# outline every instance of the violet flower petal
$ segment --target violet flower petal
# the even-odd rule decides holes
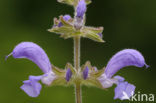
[[[66,72],[66,81],[68,82],[70,79],[72,75],[72,73],[70,69],[68,68]]]
[[[89,70],[88,66],[84,69],[83,73],[83,77],[85,81],[88,77]]]
[[[66,22],[67,21],[71,19],[71,16],[69,15],[64,15],[63,18]]]
[[[116,79],[117,79],[118,82],[122,82],[126,79],[122,77],[117,75],[117,76],[112,77]]]
[[[118,86],[115,88],[115,95],[114,99],[120,98],[119,99],[121,100],[130,99],[130,97],[134,95],[135,87],[134,85],[130,84],[127,82],[120,82],[116,85]]]
[[[24,84],[20,87],[25,93],[26,91],[26,95],[27,94],[31,97],[37,97],[40,93],[40,91],[42,87],[40,83],[37,82],[43,77],[41,76],[31,76],[30,75],[29,80],[23,81]]]
[[[103,88],[107,88],[111,87],[114,83],[114,80],[110,79],[112,78],[106,78],[108,77],[104,74],[102,74],[98,79],[101,84]],[[116,82],[117,81],[115,81],[115,82]]]
[[[50,85],[53,81],[54,79],[55,81],[56,75],[52,72],[48,72],[50,73],[47,73],[43,75],[41,80],[42,82],[43,83],[47,85]]]
[[[16,58],[25,58],[30,60],[37,64],[44,73],[47,73],[51,71],[51,64],[47,55],[43,49],[41,47],[34,43],[30,42],[23,42],[19,44],[14,48],[14,49],[12,53],[13,57]]]
[[[84,18],[83,17],[85,13],[87,8],[86,5],[85,0],[80,0],[76,8],[76,14],[77,12],[76,17],[80,18]]]
[[[124,67],[129,66],[143,67],[145,65],[147,67],[149,66],[147,65],[146,64],[144,58],[141,53],[136,50],[132,49],[127,49],[123,50],[114,55],[110,60],[107,65],[105,71],[106,76],[109,78],[110,78],[119,70]]]

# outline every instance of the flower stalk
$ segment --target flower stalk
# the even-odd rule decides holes
[[[79,82],[75,84],[75,90],[76,94],[75,92],[76,97],[75,95],[76,99],[76,103],[82,103],[81,90],[81,84]]]
[[[77,35],[74,39],[74,66],[77,72],[78,70],[79,72],[80,66],[80,37],[78,36]]]
[[[77,73],[78,74],[79,74],[80,68],[80,37],[78,36],[77,35],[74,39],[74,68],[76,69]],[[79,81],[79,80],[75,82],[75,93],[76,97],[75,95],[76,99],[76,103],[82,103],[81,92],[81,85]]]

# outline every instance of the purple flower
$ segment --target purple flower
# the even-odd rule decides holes
[[[77,12],[76,17],[80,18],[84,18],[83,17],[85,13],[87,8],[86,9],[86,5],[85,0],[80,0],[76,8],[76,14]]]
[[[37,97],[40,93],[40,91],[42,87],[40,83],[38,81],[42,80],[43,83],[49,85],[50,85],[55,78],[56,77],[52,70],[51,64],[48,57],[42,48],[36,44],[31,42],[23,42],[21,43],[16,46],[11,54],[14,58],[25,58],[30,60],[36,64],[37,64],[39,68],[43,71],[44,74],[39,76],[29,76],[29,80],[23,81],[24,84],[21,87],[21,89],[25,92],[30,96],[33,97]]]
[[[70,79],[72,75],[72,73],[70,69],[68,67],[66,74],[66,81],[68,82]]]
[[[69,15],[64,15],[63,18],[66,22],[67,21],[71,19],[71,16]],[[62,27],[63,25],[61,21],[58,25],[58,27]]]
[[[37,97],[40,93],[40,91],[42,87],[40,83],[37,82],[43,77],[41,76],[29,76],[29,80],[26,80],[22,82],[24,83],[20,88],[26,92],[29,96],[33,97]]]
[[[103,87],[104,88],[108,88],[112,86],[114,84],[118,85],[117,86],[115,89],[115,95],[114,99],[117,99],[118,98],[122,100],[127,99],[128,99],[133,95],[135,90],[135,86],[125,81],[124,82],[124,78],[119,76],[116,76],[112,78],[113,75],[122,68],[123,68],[127,66],[131,66],[142,67],[145,65],[147,69],[148,65],[145,62],[144,58],[141,53],[136,50],[132,49],[126,49],[124,50],[123,50],[114,55],[110,60],[107,65],[104,73],[98,78],[101,83]]]
[[[83,78],[86,80],[88,77],[89,70],[88,66],[84,69],[83,74]]]
[[[102,38],[103,38],[103,34],[102,33],[98,33],[98,35]]]
[[[130,97],[134,95],[135,87],[135,86],[127,82],[120,82],[116,85],[118,86],[115,88],[115,94],[114,99],[117,99],[118,98],[122,100],[126,99],[130,99]]]
[[[86,10],[87,9],[85,0],[79,0],[77,7],[76,5],[76,10],[75,19],[74,26],[76,30],[80,30],[84,24],[84,17]]]

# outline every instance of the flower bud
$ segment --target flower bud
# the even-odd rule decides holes
[[[83,17],[86,11],[86,5],[85,0],[80,0],[76,8],[76,17],[84,19],[83,18]]]
[[[66,80],[68,83],[70,79],[72,75],[72,74],[71,70],[68,68],[66,72]]]
[[[89,70],[88,66],[84,69],[83,74],[83,78],[86,80],[88,77]]]
[[[75,29],[79,30],[80,29],[81,29],[84,24],[84,17],[86,10],[87,9],[85,0],[80,0],[78,3],[77,7],[76,8],[75,24],[74,25]]]
[[[66,22],[67,21],[71,19],[71,16],[69,15],[64,15],[63,18]],[[63,25],[61,21],[58,25],[58,27],[64,26]]]

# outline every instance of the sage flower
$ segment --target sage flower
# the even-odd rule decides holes
[[[30,42],[23,42],[21,43],[16,46],[11,54],[14,58],[25,58],[32,61],[33,62],[38,65],[38,67],[42,70],[44,74],[39,76],[31,76],[30,74],[29,79],[30,80],[26,80],[22,82],[24,83],[21,87],[21,89],[25,92],[30,96],[33,97],[37,97],[40,93],[40,91],[42,87],[40,83],[39,84],[40,79],[44,84],[50,85],[56,77],[55,73],[52,71],[52,67],[48,57],[47,55],[41,47],[34,43]]]
[[[122,68],[127,67],[125,66],[130,66],[143,67],[145,65],[147,68],[148,66],[145,62],[144,58],[141,53],[136,50],[132,49],[126,49],[124,50],[123,50],[114,55],[110,60],[107,65],[105,69],[105,71],[98,79],[102,85],[104,89],[105,88],[108,88],[112,86],[114,84],[118,85],[117,86],[115,89],[115,95],[114,99],[117,99],[118,98],[122,100],[127,99],[128,99],[133,95],[135,90],[135,86],[127,82],[126,82],[124,78],[119,76],[114,76],[114,74]],[[125,96],[125,95],[127,95],[126,99]]]

